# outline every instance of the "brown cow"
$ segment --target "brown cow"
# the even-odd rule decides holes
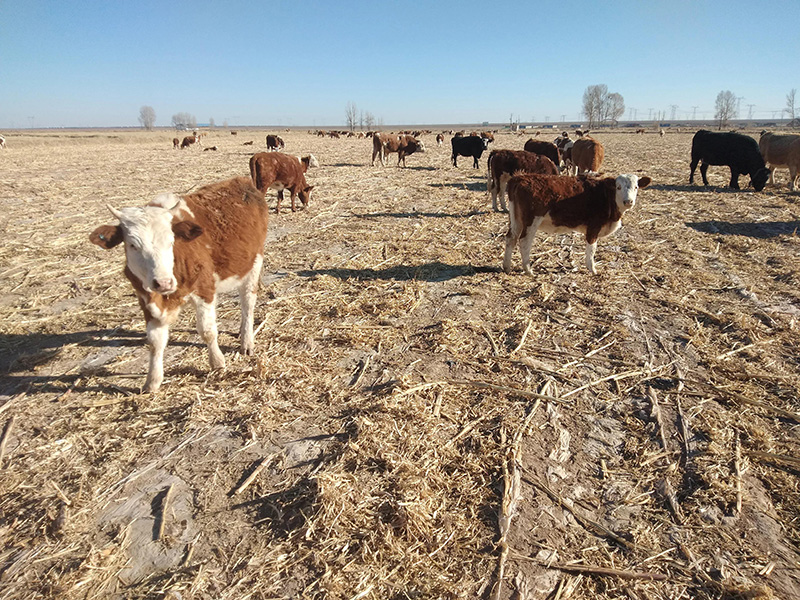
[[[530,252],[534,236],[539,229],[549,233],[564,233],[572,231],[584,233],[586,240],[585,264],[591,273],[596,274],[594,258],[598,239],[614,233],[620,226],[623,213],[634,206],[638,190],[650,184],[650,178],[633,175],[621,175],[615,178],[557,176],[533,174],[523,174],[512,177],[508,184],[509,208],[509,229],[507,234],[503,268],[506,273],[510,273],[513,250],[518,243],[525,273],[532,274],[530,266]]]
[[[561,157],[559,149],[555,144],[545,141],[531,138],[524,144],[524,150],[530,152],[548,157],[555,165],[560,165],[561,161]]]
[[[241,304],[240,342],[242,354],[252,354],[254,349],[253,319],[268,223],[268,209],[263,194],[256,190],[249,178],[240,177],[205,186],[188,195],[162,194],[145,206],[110,210],[119,221],[119,225],[102,225],[89,236],[92,242],[105,249],[110,249],[124,242],[126,257],[125,275],[131,283],[144,314],[150,356],[145,391],[156,392],[163,381],[163,358],[171,324],[175,322],[182,306],[189,300],[195,305],[198,334],[207,343],[211,369],[225,368],[225,360],[217,341],[216,303],[218,294],[238,288]]]
[[[386,154],[393,153],[398,153],[398,167],[402,161],[404,167],[406,166],[405,157],[416,152],[425,152],[424,143],[410,135],[404,134],[375,133],[373,136],[373,146],[372,163],[373,167],[376,156],[380,157],[381,165],[386,166]]]
[[[284,141],[279,136],[275,135],[266,135],[266,143],[268,150],[272,151],[276,151],[285,147]]]
[[[173,138],[173,149],[178,149],[180,148],[181,140],[178,138]]]
[[[263,192],[270,188],[277,190],[277,201],[276,212],[279,213],[284,189],[289,189],[291,196],[291,211],[296,212],[296,199],[298,195],[304,208],[310,200],[312,187],[307,185],[304,174],[308,166],[303,166],[303,159],[299,160],[294,156],[278,153],[268,153],[262,152],[252,156],[250,160],[250,171],[252,179],[258,189]],[[314,156],[309,156],[309,163]]]
[[[444,139],[444,134],[440,133],[438,135],[437,133],[436,139],[437,145],[440,146],[443,144],[445,137]]]
[[[487,187],[491,197],[493,210],[498,211],[497,204],[498,193],[503,212],[507,210],[505,198],[507,185],[512,175],[519,173],[534,173],[558,175],[559,171],[557,166],[546,156],[524,151],[502,150],[493,150],[490,154],[488,160],[488,183]]]
[[[186,148],[196,143],[200,146],[202,145],[200,141],[200,136],[195,132],[192,136],[188,136],[184,137],[181,143],[181,149]]]
[[[800,135],[796,134],[777,134],[770,132],[763,131],[759,140],[759,149],[770,172],[769,177],[769,183],[774,184],[774,170],[777,168],[790,168],[790,179],[789,184],[790,190],[794,191],[799,165],[795,162],[793,171],[790,162],[791,149],[800,148]]]
[[[575,141],[571,151],[571,160],[576,170],[576,174],[588,171],[598,173],[604,158],[604,148],[600,142],[590,137],[585,137]]]

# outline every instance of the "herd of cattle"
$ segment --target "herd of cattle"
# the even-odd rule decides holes
[[[278,213],[285,188],[290,191],[292,211],[297,197],[307,207],[313,187],[304,179],[308,169],[319,165],[314,155],[299,157],[279,152],[286,146],[278,136],[267,136],[268,152],[258,152],[249,159],[250,177],[239,177],[211,184],[185,195],[161,194],[145,206],[116,209],[109,207],[118,224],[100,226],[91,233],[90,241],[107,250],[124,243],[126,261],[125,274],[132,285],[145,318],[150,360],[144,391],[156,392],[163,381],[163,357],[170,328],[184,303],[191,302],[196,309],[198,333],[207,344],[211,368],[221,368],[226,363],[217,343],[216,299],[221,292],[239,290],[241,307],[240,341],[242,354],[253,353],[253,317],[267,231],[268,208],[264,193],[270,188],[278,192]],[[502,268],[509,273],[514,249],[519,246],[523,270],[530,275],[530,250],[537,230],[554,233],[581,232],[586,238],[586,269],[595,274],[594,256],[598,239],[614,233],[621,225],[622,215],[636,204],[638,190],[651,184],[651,177],[626,174],[608,178],[599,174],[604,157],[603,144],[587,135],[573,140],[565,133],[553,142],[530,139],[522,151],[499,149],[488,154],[488,188],[495,211],[499,195],[502,210],[508,209],[509,222]],[[800,163],[800,135],[762,134],[759,144],[746,135],[700,130],[692,141],[690,183],[698,163],[705,185],[708,165],[727,165],[731,171],[731,187],[738,188],[739,175],[749,174],[753,188],[761,191],[777,167],[790,169],[790,189],[794,190]],[[426,150],[423,142],[410,132],[395,134],[373,132],[372,165],[377,157],[384,166],[387,153],[398,153],[398,165],[404,164],[407,156]],[[457,156],[472,156],[474,168],[494,137],[488,132],[452,136],[452,164],[457,167]],[[172,143],[177,149],[201,143],[197,133]]]

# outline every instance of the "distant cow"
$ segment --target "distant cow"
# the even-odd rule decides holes
[[[299,156],[295,157],[300,161],[304,174],[310,167],[319,167],[319,163],[313,154],[310,154],[306,156]]]
[[[531,138],[524,144],[524,150],[530,152],[548,157],[551,160],[557,165],[561,165],[561,156],[558,147],[553,143],[541,140],[536,140]]]
[[[192,136],[188,136],[184,137],[180,145],[181,149],[186,148],[196,143],[198,144],[198,146],[202,145],[200,141],[200,137],[196,132]]]
[[[207,343],[211,369],[224,369],[225,360],[217,341],[216,303],[218,294],[238,288],[241,304],[240,342],[242,354],[252,354],[254,349],[253,321],[256,296],[263,260],[263,252],[268,223],[268,210],[263,194],[256,189],[248,178],[240,177],[205,186],[188,195],[161,194],[144,207],[109,208],[120,224],[99,226],[90,236],[90,240],[106,250],[124,242],[126,258],[125,274],[133,287],[146,321],[146,337],[150,354],[148,375],[144,387],[147,392],[157,392],[163,380],[163,358],[171,324],[175,322],[182,306],[189,300],[195,305],[198,334]]]
[[[276,212],[280,213],[280,205],[283,198],[283,190],[287,188],[290,192],[292,213],[296,211],[296,199],[298,195],[304,208],[310,201],[312,186],[308,186],[304,176],[307,166],[303,166],[303,161],[293,156],[280,153],[261,152],[252,156],[249,163],[251,176],[256,188],[263,192],[269,189],[277,190],[277,201]]]
[[[266,135],[266,143],[268,150],[276,150],[281,149],[285,147],[284,142],[279,136],[275,135]]]
[[[800,135],[796,134],[790,134],[782,135],[769,132],[762,132],[759,142],[759,148],[761,153],[770,172],[769,183],[774,184],[774,170],[777,168],[790,168],[790,179],[789,184],[790,190],[794,191],[799,166],[795,161],[793,170],[790,161],[790,154],[793,149],[799,149],[794,153],[800,152]]]
[[[575,141],[571,149],[571,162],[574,166],[577,174],[589,171],[590,172],[599,173],[604,157],[604,148],[600,142],[590,137],[584,137]]]
[[[483,138],[477,135],[459,136],[451,138],[452,153],[451,158],[454,166],[457,167],[457,156],[473,157],[473,164],[474,168],[479,168],[479,160],[484,152],[487,148],[489,141],[487,138]]]
[[[699,161],[701,174],[704,185],[708,186],[707,173],[708,165],[729,166],[731,173],[730,188],[739,189],[738,179],[741,174],[749,174],[751,184],[756,191],[761,191],[765,186],[770,173],[760,152],[758,145],[754,139],[748,136],[736,133],[728,132],[719,133],[706,130],[699,130],[694,136],[692,142],[689,184],[693,184],[695,170]]]
[[[440,133],[438,135],[437,133],[436,139],[437,145],[440,146],[443,144],[445,137],[444,139],[444,134]]]
[[[371,165],[374,165],[376,156],[380,158],[381,165],[385,166],[386,155],[392,153],[398,153],[398,167],[402,161],[404,167],[406,166],[405,157],[416,152],[425,152],[424,143],[410,135],[405,134],[375,133],[373,136],[373,148]]]
[[[173,138],[173,149],[179,149],[181,144],[181,140],[178,138]]]
[[[215,145],[213,146],[212,146],[204,148],[204,151],[217,151],[218,149],[216,145]]]
[[[238,132],[236,131],[230,131],[230,134],[236,136],[234,135],[238,135]]]
[[[505,198],[507,184],[512,175],[519,173],[533,173],[557,175],[559,172],[558,168],[550,159],[545,156],[524,151],[502,150],[493,150],[490,154],[488,160],[488,183],[487,187],[491,197],[493,210],[498,211],[497,204],[498,193],[503,211],[507,210]]]
[[[6,147],[6,141],[4,137],[2,136],[0,136],[0,149],[5,149]]]
[[[249,146],[254,144],[254,141],[251,140],[243,143],[244,146]]]
[[[510,272],[514,247],[519,245],[524,273],[532,274],[530,266],[530,252],[535,234],[539,230],[550,233],[580,232],[585,234],[586,244],[585,264],[591,273],[596,274],[594,258],[598,239],[614,233],[620,226],[623,213],[634,206],[639,188],[643,188],[650,184],[650,178],[633,175],[621,175],[615,178],[609,177],[580,176],[576,177],[531,174],[513,176],[508,182],[509,210],[509,229],[507,234],[503,268],[506,273]]]

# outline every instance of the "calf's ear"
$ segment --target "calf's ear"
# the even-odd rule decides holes
[[[120,244],[123,240],[123,234],[120,226],[103,225],[94,230],[90,235],[89,238],[91,242],[105,249],[110,249]]]
[[[186,241],[190,241],[200,236],[203,232],[203,228],[191,221],[180,221],[176,223],[173,223],[172,228],[173,232],[176,237]]]
[[[640,188],[644,188],[648,186],[651,182],[651,178],[647,176],[643,176],[645,177],[640,177],[638,180],[638,187]]]

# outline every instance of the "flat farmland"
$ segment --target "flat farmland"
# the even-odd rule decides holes
[[[427,152],[407,157],[407,167],[370,165],[371,139],[321,138],[304,131],[214,130],[199,147],[173,151],[171,131],[34,131],[9,133],[0,157],[0,526],[0,596],[4,598],[560,598],[800,598],[800,395],[799,194],[788,192],[786,170],[761,192],[728,189],[728,168],[709,168],[710,188],[688,186],[691,133],[645,134],[600,131],[606,174],[635,173],[653,178],[615,235],[598,242],[596,277],[586,270],[581,236],[538,234],[532,253],[533,278],[522,273],[518,251],[510,276],[500,271],[508,215],[492,211],[486,188],[486,157],[475,170],[469,157],[451,166],[449,145],[423,134]],[[163,388],[156,394],[140,394],[147,367],[143,317],[123,271],[123,250],[102,251],[87,240],[95,226],[115,223],[107,208],[145,204],[160,191],[188,192],[210,182],[248,174],[249,156],[265,149],[265,133],[281,134],[288,154],[314,154],[321,165],[306,174],[314,194],[306,210],[274,214],[275,192],[266,194],[272,210],[257,309],[255,356],[238,355],[238,297],[219,300],[220,342],[228,369],[212,372],[189,307],[170,333]],[[491,148],[521,149],[528,136],[500,132]]]

